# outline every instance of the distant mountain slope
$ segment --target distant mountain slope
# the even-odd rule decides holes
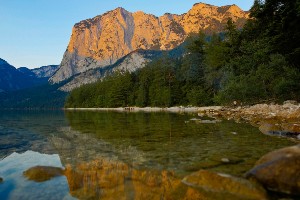
[[[7,91],[13,91],[31,87],[47,83],[48,80],[50,76],[52,76],[54,72],[58,69],[58,65],[54,65],[46,66],[39,68],[38,68],[31,70],[25,67],[22,67],[17,69],[4,60],[0,58],[0,92]]]
[[[38,78],[49,78],[58,70],[59,66],[60,65],[50,65],[46,66],[43,66],[39,68],[32,69],[31,72],[33,72],[36,76]]]
[[[18,71],[29,77],[35,78],[37,76],[32,72],[33,71],[28,68],[26,67],[21,67],[16,69],[18,70]]]
[[[93,69],[101,67],[105,67],[113,64],[119,59],[138,49],[153,50],[170,50],[181,44],[191,33],[195,33],[201,30],[207,33],[218,32],[222,31],[227,20],[231,18],[236,22],[238,27],[242,27],[245,21],[248,17],[248,12],[245,12],[235,5],[225,6],[219,7],[202,3],[197,3],[187,13],[180,15],[170,14],[168,13],[160,17],[145,13],[141,11],[131,13],[121,7],[90,19],[84,20],[76,24],[73,28],[72,35],[70,41],[59,68],[50,79],[50,83],[58,83],[80,73]]]
[[[38,84],[38,80],[30,75],[22,69],[18,70],[14,67],[6,62],[5,60],[1,59],[0,60],[0,90],[3,91],[10,91],[17,90],[30,87],[34,85]]]

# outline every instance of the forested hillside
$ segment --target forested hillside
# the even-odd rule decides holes
[[[65,107],[99,107],[138,106],[157,106],[192,105],[198,106],[216,104],[228,104],[235,100],[248,104],[266,101],[282,101],[288,99],[300,100],[300,29],[300,4],[299,0],[291,1],[268,0],[264,1],[256,0],[250,11],[250,17],[243,29],[239,30],[230,18],[227,23],[224,36],[216,33],[210,36],[199,33],[197,37],[190,37],[187,42],[186,51],[182,57],[175,59],[166,55],[150,63],[144,68],[134,73],[117,73],[96,83],[83,86],[72,91],[65,102]]]
[[[51,85],[46,83],[46,84],[26,89],[16,91],[8,92],[0,92],[0,110],[3,109],[60,109],[64,106],[64,102],[67,95],[68,94],[57,89],[63,85],[59,84]]]

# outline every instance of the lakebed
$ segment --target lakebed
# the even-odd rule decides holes
[[[212,199],[268,199],[270,194],[259,186],[254,186],[243,178],[245,173],[250,170],[261,156],[273,150],[298,144],[298,140],[278,136],[271,137],[261,133],[257,127],[243,121],[228,120],[220,117],[220,112],[214,111],[211,107],[204,112],[217,118],[209,118],[201,112],[178,113],[168,112],[121,112],[101,111],[97,112],[85,111],[7,111],[1,113],[1,147],[0,176],[2,180],[0,187],[0,193],[1,199],[13,199],[22,196],[26,199],[38,198],[57,199],[89,198],[114,199]],[[220,189],[219,183],[225,184],[233,187]],[[236,188],[244,188],[238,192]]]

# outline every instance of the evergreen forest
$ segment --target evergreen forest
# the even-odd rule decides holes
[[[185,41],[185,50],[182,56],[175,58],[166,53],[149,63],[143,68],[133,73],[125,72],[117,72],[95,83],[85,85],[73,90],[66,99],[65,107],[107,107],[138,106],[142,107],[151,106],[167,107],[181,105],[203,106],[208,105],[230,105],[234,100],[246,104],[252,104],[264,102],[279,102],[289,99],[300,100],[300,0],[255,0],[250,12],[250,17],[242,30],[237,29],[233,20],[229,19],[223,33],[217,33],[210,35],[205,35],[201,32],[196,35],[192,35]]]

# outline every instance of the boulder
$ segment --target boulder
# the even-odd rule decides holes
[[[204,191],[213,193],[218,200],[219,198],[223,199],[268,199],[267,196],[266,191],[259,185],[243,178],[235,177],[230,175],[213,172],[205,170],[201,170],[194,173],[184,178],[182,182],[190,187],[197,188]]]
[[[63,169],[57,167],[45,166],[35,166],[23,172],[23,175],[29,180],[31,180],[37,182],[43,182],[51,179],[55,177],[64,175],[64,173]]]
[[[256,166],[246,173],[246,178],[254,178],[259,182],[265,187],[270,190],[282,193],[294,195],[300,195],[300,144],[295,146],[289,147],[276,150],[265,155],[257,161]]]
[[[282,136],[287,137],[298,138],[298,137],[300,134],[300,125],[295,123],[282,123],[274,121],[275,122],[262,122],[259,128],[260,131],[265,134],[272,135]]]
[[[262,133],[266,134],[270,134],[275,131],[282,131],[282,129],[280,125],[275,122],[276,123],[268,122],[262,122],[260,126],[259,125],[259,129]]]

